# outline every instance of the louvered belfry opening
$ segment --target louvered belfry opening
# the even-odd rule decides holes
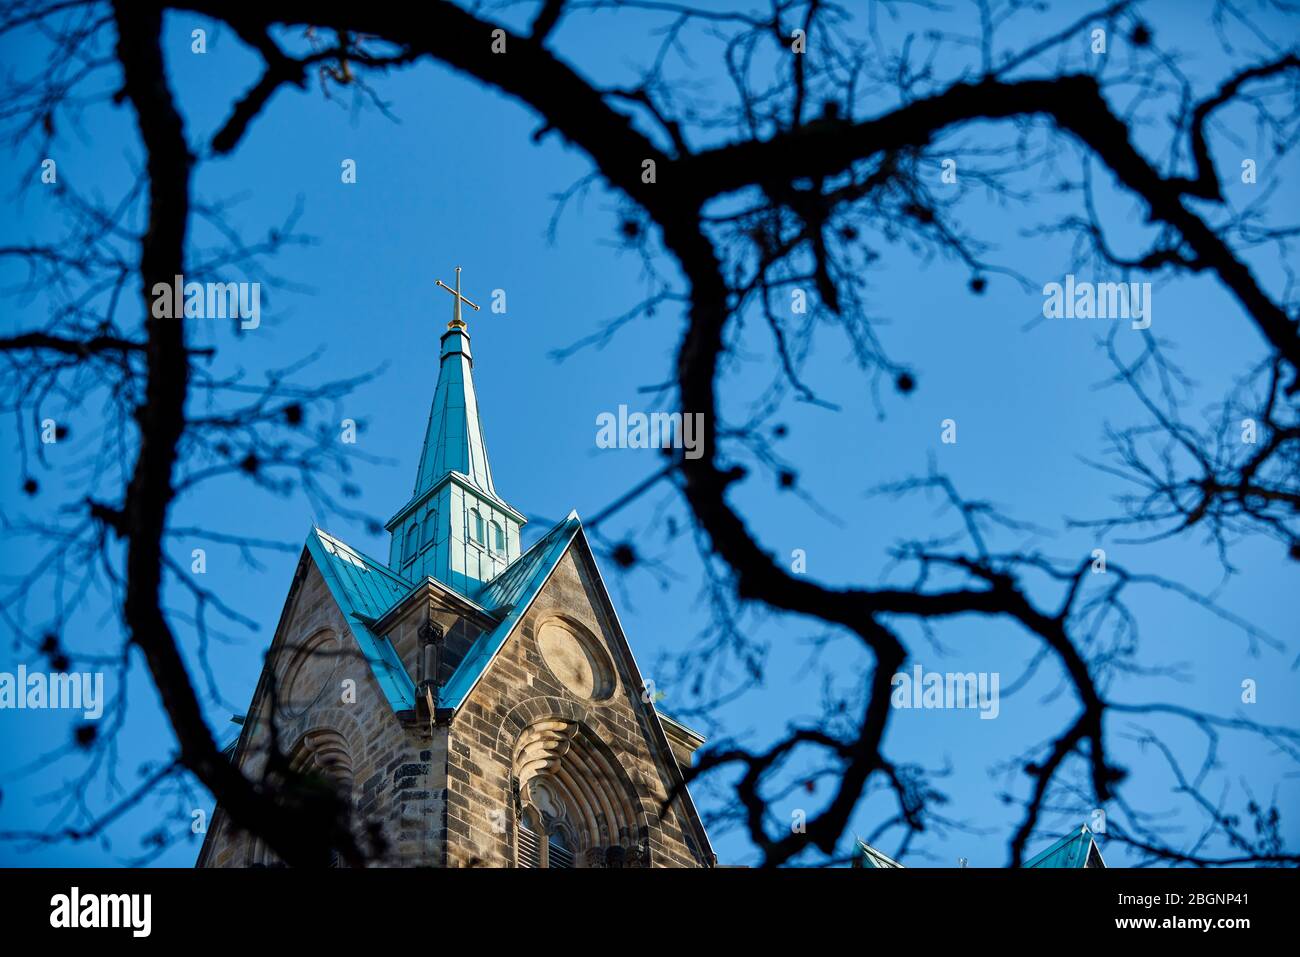
[[[550,869],[572,869],[574,865],[574,855],[558,837],[550,837],[545,842],[545,861],[542,854],[543,846],[543,838],[521,821],[518,828],[518,843],[517,866],[521,868],[539,869],[544,867]]]
[[[521,868],[542,868],[540,841],[537,834],[521,822],[518,828],[518,855],[517,866]]]
[[[572,853],[553,837],[548,842],[548,867],[552,869],[569,869],[574,867],[574,859]]]

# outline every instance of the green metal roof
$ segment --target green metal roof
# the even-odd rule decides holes
[[[658,708],[657,704],[651,702],[660,719],[666,726],[670,726],[677,730],[681,733],[692,738],[697,739],[700,743],[704,743],[707,739],[705,735],[698,731],[690,727]]]
[[[1026,868],[1077,868],[1106,866],[1092,833],[1085,824],[1063,837],[1022,866]],[[904,866],[858,838],[853,866],[860,868],[903,868]]]
[[[562,540],[566,546],[580,522],[575,511],[555,526],[513,562],[500,574],[483,586],[476,596],[478,603],[490,611],[514,607],[524,598],[539,571],[558,559],[564,547],[556,548]]]
[[[881,869],[903,869],[905,866],[894,860],[860,839],[857,839],[857,855],[853,865],[860,868]]]
[[[313,547],[313,541],[326,567],[321,569],[328,579],[332,574],[345,591],[351,610],[372,618],[378,618],[411,590],[414,584],[389,569],[385,564],[363,554],[318,528],[314,528],[308,538],[308,548]]]
[[[478,637],[440,693],[440,703],[445,707],[456,709],[461,705],[503,645],[517,623],[546,582],[582,525],[575,510],[539,540],[505,570],[481,590],[477,599],[487,610],[498,612],[509,609],[498,625]]]
[[[369,627],[407,597],[417,585],[316,527],[308,536],[306,548],[319,569],[332,596],[346,618],[376,678],[395,712],[414,708],[415,686],[390,643],[373,634]],[[561,521],[480,591],[477,600],[485,610],[502,616],[497,626],[478,637],[440,694],[443,705],[457,709],[498,652],[559,561],[582,525],[575,511]]]
[[[1081,826],[1055,842],[1024,865],[1025,868],[1069,868],[1106,867],[1092,833],[1086,825]]]
[[[368,558],[318,528],[313,528],[307,539],[306,548],[320,571],[332,596],[344,615],[378,683],[395,711],[407,710],[414,707],[415,686],[390,643],[379,638],[370,631],[369,624],[400,601],[413,589],[414,585],[373,559]]]
[[[388,563],[416,581],[429,575],[466,597],[474,598],[485,582],[500,576],[520,553],[520,530],[527,519],[497,496],[487,453],[472,372],[469,332],[459,313],[461,296],[454,298],[453,319],[442,336],[438,374],[411,499],[385,524],[391,535]]]
[[[413,494],[414,498],[434,486],[449,472],[460,472],[479,490],[495,496],[495,492],[480,420],[473,379],[469,336],[463,327],[449,328],[442,338],[440,367]]]

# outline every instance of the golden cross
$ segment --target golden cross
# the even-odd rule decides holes
[[[454,295],[454,317],[448,328],[465,328],[465,324],[461,316],[461,303],[463,302],[471,307],[476,311],[480,311],[480,307],[461,294],[460,279],[461,267],[457,266],[455,270],[455,289],[440,280],[436,280],[436,284]]]

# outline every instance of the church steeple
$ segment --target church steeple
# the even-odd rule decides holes
[[[454,295],[453,317],[441,339],[440,367],[413,495],[418,496],[452,470],[463,474],[478,488],[490,494],[495,493],[480,421],[472,373],[473,364],[467,327],[461,315],[462,301],[478,311],[479,307],[460,293],[460,267],[456,267],[456,285],[455,290],[438,280],[437,284]]]
[[[472,373],[473,360],[467,326],[462,316],[462,302],[477,311],[479,307],[460,292],[460,267],[456,268],[455,289],[438,280],[438,285],[453,294],[453,317],[441,339],[439,370],[412,498],[386,525],[392,535],[389,566],[411,581],[430,576],[471,597],[519,554],[519,530],[527,520],[497,496],[487,456]]]

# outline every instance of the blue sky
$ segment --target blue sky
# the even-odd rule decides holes
[[[280,92],[233,157],[201,163],[194,186],[206,199],[240,197],[231,217],[250,236],[277,224],[301,201],[300,229],[316,242],[278,255],[269,268],[302,287],[275,291],[258,330],[238,338],[212,325],[200,333],[219,346],[221,368],[257,375],[320,350],[310,375],[323,380],[383,370],[342,403],[339,414],[365,422],[359,450],[382,461],[356,463],[357,504],[383,522],[408,498],[437,371],[438,337],[449,315],[449,297],[433,285],[462,265],[465,294],[485,305],[493,288],[507,291],[508,313],[470,316],[480,407],[498,493],[541,526],[574,508],[590,517],[660,465],[653,451],[597,449],[595,417],[622,404],[647,409],[640,387],[668,381],[683,318],[674,307],[627,326],[607,345],[557,363],[550,355],[635,305],[648,289],[639,258],[618,245],[619,201],[598,189],[565,211],[554,245],[545,235],[557,196],[590,170],[584,158],[552,136],[533,144],[537,116],[441,66],[425,63],[374,82],[399,121],[325,101],[318,87]],[[1119,484],[1082,461],[1102,456],[1104,424],[1133,425],[1139,413],[1128,394],[1095,388],[1109,373],[1096,322],[1035,323],[1042,297],[996,276],[984,296],[969,295],[965,270],[878,241],[883,263],[869,278],[888,353],[915,370],[919,389],[904,398],[885,385],[876,397],[838,329],[819,327],[802,377],[838,410],[789,403],[774,419],[790,429],[780,448],[817,510],[758,471],[732,495],[765,546],[781,556],[803,548],[809,574],[834,584],[895,582],[887,549],[902,538],[944,534],[954,527],[935,500],[870,498],[871,487],[924,471],[932,458],[969,496],[989,499],[1057,534],[1003,539],[1076,559],[1103,543],[1113,561],[1180,580],[1207,594],[1222,582],[1214,551],[1196,538],[1137,549],[1062,530],[1064,518],[1110,514]],[[1186,663],[1183,678],[1127,677],[1107,689],[1117,701],[1161,700],[1295,726],[1299,685],[1294,605],[1284,600],[1297,574],[1276,543],[1248,539],[1233,554],[1240,571],[1215,597],[1287,646],[1250,656],[1242,633],[1167,593],[1145,592],[1132,601],[1142,627],[1140,664]],[[987,722],[968,710],[896,713],[885,748],[895,761],[952,769],[938,784],[950,799],[943,812],[975,829],[923,835],[909,864],[1002,866],[1019,809],[998,799],[1008,781],[1023,796],[1027,779],[994,773],[1000,764],[1064,725],[1075,709],[1055,667],[1044,667]],[[604,530],[617,538],[625,530],[671,577],[605,572],[642,670],[653,680],[663,657],[686,650],[709,624],[698,557],[688,536],[669,542],[653,515],[667,494],[649,496]],[[825,680],[844,691],[860,685],[866,658],[847,636],[834,640],[807,666],[818,623],[761,613],[745,621],[769,647],[766,683],[717,713],[724,730],[755,746],[818,714]],[[1192,411],[1207,405],[1263,355],[1258,337],[1233,300],[1210,277],[1158,286],[1152,330],[1169,339],[1196,388]],[[233,551],[210,547],[207,584],[263,627],[212,653],[224,702],[211,702],[209,719],[224,738],[231,712],[245,710],[298,556],[272,552],[253,570]],[[305,497],[274,498],[235,480],[219,480],[179,503],[174,522],[300,543],[314,520],[367,554],[387,555],[387,539],[357,522],[315,515]],[[190,53],[189,30],[212,24],[176,13],[168,17],[167,60],[192,144],[206,141],[257,74],[257,60],[227,31],[210,32],[207,54]],[[39,798],[82,766],[67,760],[21,778],[13,773],[68,739],[67,715],[0,712],[0,829],[43,826],[55,811]],[[128,110],[99,106],[58,137],[59,175],[82,192],[116,196],[142,157]],[[914,662],[936,671],[1000,671],[1005,689],[1031,659],[1037,646],[1009,622],[964,618],[941,625],[935,645],[904,623]],[[1067,241],[1022,235],[1031,219],[969,188],[961,215],[1037,284],[1063,279],[1071,253]],[[1256,738],[1227,738],[1213,782],[1239,806],[1244,787],[1282,807],[1288,841],[1300,840],[1295,770]],[[575,21],[556,35],[560,52],[603,81],[627,80],[648,55],[644,21]],[[15,437],[4,440],[4,512],[37,513],[61,504],[71,466],[97,447],[93,400],[80,409],[50,408],[73,432],[52,454],[36,500],[19,499]],[[1132,806],[1180,812],[1164,823],[1194,834],[1203,821],[1172,793],[1173,781],[1155,754],[1123,742],[1135,723],[1111,717],[1119,759],[1134,772],[1123,793]],[[136,853],[159,813],[148,804],[111,830],[111,845],[0,846],[1,864],[113,864]],[[119,739],[121,778],[128,789],[140,763],[167,755],[172,740],[138,661],[127,689],[130,711]],[[39,167],[31,149],[5,155],[8,212],[0,224],[2,244],[58,234],[59,222],[41,191],[12,185]],[[1193,52],[1199,92],[1217,84],[1228,64],[1198,26],[1169,3],[1150,7],[1158,42]],[[723,388],[724,406],[736,415],[772,375],[770,342],[751,324]],[[1097,176],[1101,214],[1134,249],[1145,233],[1131,203]],[[64,638],[72,647],[94,647],[117,629],[102,600],[93,600]],[[1149,722],[1195,768],[1205,741],[1185,725]],[[883,793],[861,804],[853,828],[865,835],[896,811]],[[752,862],[752,847],[736,833],[714,837],[723,862]],[[5,329],[39,322],[44,304],[7,301]],[[667,712],[692,706],[691,688],[657,680]],[[37,552],[21,541],[0,559],[7,575],[29,566]],[[692,46],[701,83],[717,82],[714,46]],[[957,134],[963,143],[1000,140],[1007,130],[982,123]],[[1035,177],[1032,218],[1064,205]],[[822,789],[780,802],[778,815],[818,808]],[[3,60],[29,70],[42,51],[9,45]],[[181,842],[158,863],[188,866],[198,846]],[[1294,161],[1277,206],[1297,208]],[[940,444],[940,421],[958,420],[958,444]],[[1259,681],[1258,704],[1240,704],[1242,679]],[[1257,264],[1269,291],[1280,289],[1276,262]],[[1167,129],[1153,124],[1138,139],[1158,151]],[[725,788],[700,791],[705,810],[727,800]],[[10,642],[0,646],[0,671],[20,660]],[[357,183],[340,183],[342,160],[356,160]],[[22,278],[12,267],[0,267],[6,288]],[[111,799],[102,781],[92,797],[104,807]],[[892,854],[897,831],[880,843]]]

